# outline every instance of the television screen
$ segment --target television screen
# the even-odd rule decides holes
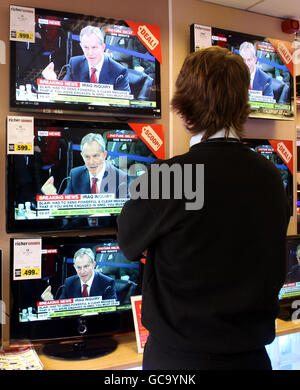
[[[152,147],[154,134],[153,125],[133,124],[102,122],[91,122],[50,120],[36,119],[34,123],[34,135],[33,154],[7,154],[7,193],[6,197],[7,205],[7,232],[17,232],[48,231],[82,229],[94,227],[110,227],[115,226],[115,220],[129,196],[129,186],[132,180],[144,172],[151,163],[156,160],[157,149],[164,149],[162,134],[159,138],[160,142]],[[136,128],[141,127],[140,135]],[[146,141],[150,136],[150,142]]]
[[[160,64],[153,53],[152,46],[156,49],[161,44],[157,39],[155,43],[144,38],[146,33],[151,36],[146,25],[142,24],[136,32],[124,21],[71,13],[40,9],[35,8],[35,42],[11,41],[11,64],[10,105],[12,110],[64,114],[78,113],[83,114],[122,117],[161,117],[160,84]]]
[[[300,235],[295,235],[293,236],[287,236],[286,249],[286,266],[287,274],[285,282],[281,289],[279,293],[279,297],[281,306],[279,317],[285,320],[291,320],[294,311],[299,308],[300,288]],[[293,307],[293,303],[295,300],[296,306]]]
[[[294,119],[294,100],[292,48],[290,42],[286,42],[264,37],[212,27],[193,24],[191,27],[191,51],[195,51],[204,47],[216,45],[226,48],[233,52],[240,54],[249,68],[251,81],[249,88],[249,102],[251,109],[250,117],[273,119],[285,119],[290,120]]]
[[[45,237],[41,239],[39,257],[40,265],[33,268],[33,259],[26,255],[32,250],[34,239],[11,239],[11,315],[10,324],[11,340],[49,340],[51,349],[51,339],[103,335],[111,335],[117,332],[130,331],[134,330],[133,320],[130,297],[140,293],[141,281],[141,263],[128,261],[120,250],[116,238],[112,236],[88,236],[84,237]]]
[[[283,184],[286,191],[287,196],[289,204],[291,214],[293,214],[293,147],[293,142],[288,140],[256,139],[249,138],[247,139],[243,139],[243,142],[247,144],[252,150],[260,154],[272,162],[279,170],[282,177]]]

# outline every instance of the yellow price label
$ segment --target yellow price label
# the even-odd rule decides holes
[[[17,39],[21,39],[33,41],[34,35],[33,37],[33,33],[23,32],[16,32],[16,37]]]
[[[40,268],[24,268],[26,269],[21,269],[21,277],[39,277],[40,275]]]
[[[15,144],[14,147],[14,151],[31,152],[32,150],[32,144]]]

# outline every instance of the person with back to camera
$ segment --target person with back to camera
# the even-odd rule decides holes
[[[87,82],[113,85],[114,90],[121,90],[130,92],[128,73],[127,69],[104,54],[105,47],[104,38],[100,28],[93,26],[85,26],[80,33],[80,45],[84,54],[84,55],[72,57],[70,60],[67,72],[63,79],[63,80],[70,81]],[[52,80],[56,80],[57,76],[54,70],[54,63],[52,62],[43,70],[42,74],[45,79]]]
[[[76,275],[71,276],[65,279],[61,294],[60,293],[59,299],[64,299],[93,296],[102,296],[102,300],[113,299],[117,300],[117,297],[115,287],[115,283],[113,279],[105,275],[95,271],[96,263],[94,253],[90,248],[80,248],[74,255],[74,267],[76,271]],[[48,286],[41,295],[41,298],[45,301],[54,299],[51,289],[51,286]]]
[[[269,96],[273,97],[272,77],[267,74],[257,66],[257,61],[256,52],[253,44],[249,42],[244,42],[240,45],[239,52],[243,58],[249,69],[250,73],[250,84],[249,82],[250,89],[255,90],[262,91],[264,96]]]
[[[278,293],[285,280],[285,238],[290,215],[286,195],[278,169],[271,162],[251,150],[240,141],[244,133],[243,126],[249,113],[248,97],[249,71],[242,58],[224,48],[214,46],[191,54],[185,60],[176,82],[176,91],[172,100],[172,108],[179,116],[185,129],[191,137],[191,146],[188,152],[162,162],[155,162],[146,173],[132,183],[130,190],[132,198],[126,202],[118,219],[118,241],[120,248],[128,260],[139,258],[140,254],[148,252],[143,277],[142,306],[142,323],[150,333],[144,350],[143,369],[272,369],[265,347],[275,338],[275,319],[278,312]],[[171,197],[161,195],[157,198],[160,188],[152,188],[158,169],[164,167],[161,181],[165,184],[166,166],[171,171],[181,166],[181,175],[173,175],[174,189],[170,188]],[[178,197],[178,188],[185,188],[189,185],[203,192],[201,199],[193,203],[189,194]],[[192,174],[186,175],[185,168],[192,166]],[[145,183],[149,185],[150,190],[140,189]]]
[[[68,179],[68,184],[63,194],[79,194],[102,193],[113,193],[116,198],[128,198],[128,181],[129,179],[127,174],[106,161],[107,153],[103,137],[97,133],[90,133],[82,138],[80,147],[81,149],[81,155],[85,164],[81,166],[71,169]],[[57,190],[54,184],[54,178],[52,175],[44,184],[41,189],[42,193],[46,195],[52,195],[57,194]]]

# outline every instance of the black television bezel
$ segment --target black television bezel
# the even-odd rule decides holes
[[[33,341],[52,341],[64,339],[75,339],[80,338],[87,339],[95,336],[100,337],[112,336],[118,333],[130,332],[134,331],[134,323],[132,310],[128,309],[116,312],[97,314],[99,315],[62,317],[55,319],[24,322],[19,322],[19,301],[18,296],[19,292],[18,281],[13,280],[13,245],[15,237],[11,237],[10,240],[10,339],[24,342]],[[70,237],[72,236],[62,237],[56,237],[50,236],[42,238],[42,243],[46,241],[48,244],[65,243],[63,244],[82,243],[91,240],[95,240],[95,243],[103,239],[117,241],[116,235],[110,234],[106,235]],[[142,286],[143,263],[139,260],[139,283],[136,295],[140,295]],[[87,327],[87,331],[83,333],[79,332],[81,326]]]
[[[293,174],[289,171],[290,184],[289,187],[289,192],[287,192],[287,197],[289,204],[291,216],[293,216],[294,212],[293,213],[294,207],[294,190],[293,192],[294,184],[294,174]],[[269,140],[280,141],[286,141],[283,139],[268,138],[264,137],[263,138],[257,137],[246,137],[242,139],[242,142],[245,142],[247,145],[247,142],[256,141],[268,141],[269,143]],[[294,159],[294,154],[293,157]]]
[[[15,52],[16,48],[16,41],[10,40],[10,111],[27,112],[48,114],[69,115],[101,116],[105,117],[124,118],[144,118],[161,119],[161,90],[160,67],[159,61],[155,58],[155,71],[156,82],[155,87],[157,107],[145,107],[141,108],[133,107],[94,106],[86,104],[74,104],[71,108],[69,103],[61,103],[57,102],[53,103],[41,102],[27,102],[23,103],[16,100],[16,56]],[[50,16],[57,16],[77,19],[81,19],[87,22],[106,22],[110,24],[114,23],[129,27],[127,23],[123,20],[116,20],[112,18],[100,17],[88,15],[39,8],[35,8],[35,13],[45,13]]]
[[[73,231],[87,231],[87,229],[98,230],[116,228],[116,222],[118,215],[114,215],[97,217],[98,222],[97,227],[92,227],[85,224],[80,224],[84,221],[79,221],[80,218],[76,217],[67,219],[66,218],[21,220],[16,220],[14,216],[14,211],[13,186],[14,188],[13,173],[15,168],[14,163],[14,154],[6,154],[6,232],[9,233],[51,232],[64,231],[64,232]],[[35,118],[34,122],[34,126],[50,126],[57,127],[70,126],[86,128],[90,130],[102,128],[108,130],[122,129],[126,130],[135,131],[125,122],[104,122],[61,119]],[[88,218],[83,216],[82,220]],[[68,223],[63,224],[63,220]]]
[[[295,85],[293,75],[289,72],[291,77],[290,78],[291,83],[290,90],[290,100],[291,108],[289,116],[280,116],[279,114],[273,113],[270,114],[257,111],[251,109],[249,116],[249,118],[254,119],[256,118],[259,119],[278,120],[289,121],[295,120],[295,108],[294,93]],[[221,33],[229,33],[236,34],[240,36],[245,38],[245,40],[250,37],[254,39],[260,40],[264,40],[268,38],[273,38],[271,37],[266,37],[258,35],[252,34],[248,34],[248,33],[225,29],[213,26],[205,26],[203,27],[208,27],[215,30]],[[193,23],[190,27],[190,52],[195,52],[195,25],[202,25],[198,23]]]

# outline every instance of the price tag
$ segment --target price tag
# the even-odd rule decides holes
[[[21,41],[22,40],[29,41],[33,41],[34,37],[34,34],[32,33],[16,32],[16,38]]]
[[[41,279],[41,238],[31,238],[29,239],[14,239],[13,274],[14,280]]]
[[[40,268],[25,268],[21,269],[21,277],[23,278],[40,277]]]
[[[201,49],[209,47],[212,45],[211,41],[212,37],[212,33],[211,28],[212,27],[195,24],[194,27],[195,47],[194,46],[195,51],[201,50]]]
[[[7,116],[7,154],[33,154],[34,132],[34,117],[11,116]]]
[[[28,42],[35,43],[35,9],[33,8],[10,5],[10,40]]]
[[[32,145],[30,144],[15,144],[14,147],[15,147],[15,151],[25,151],[27,153],[32,151]]]

